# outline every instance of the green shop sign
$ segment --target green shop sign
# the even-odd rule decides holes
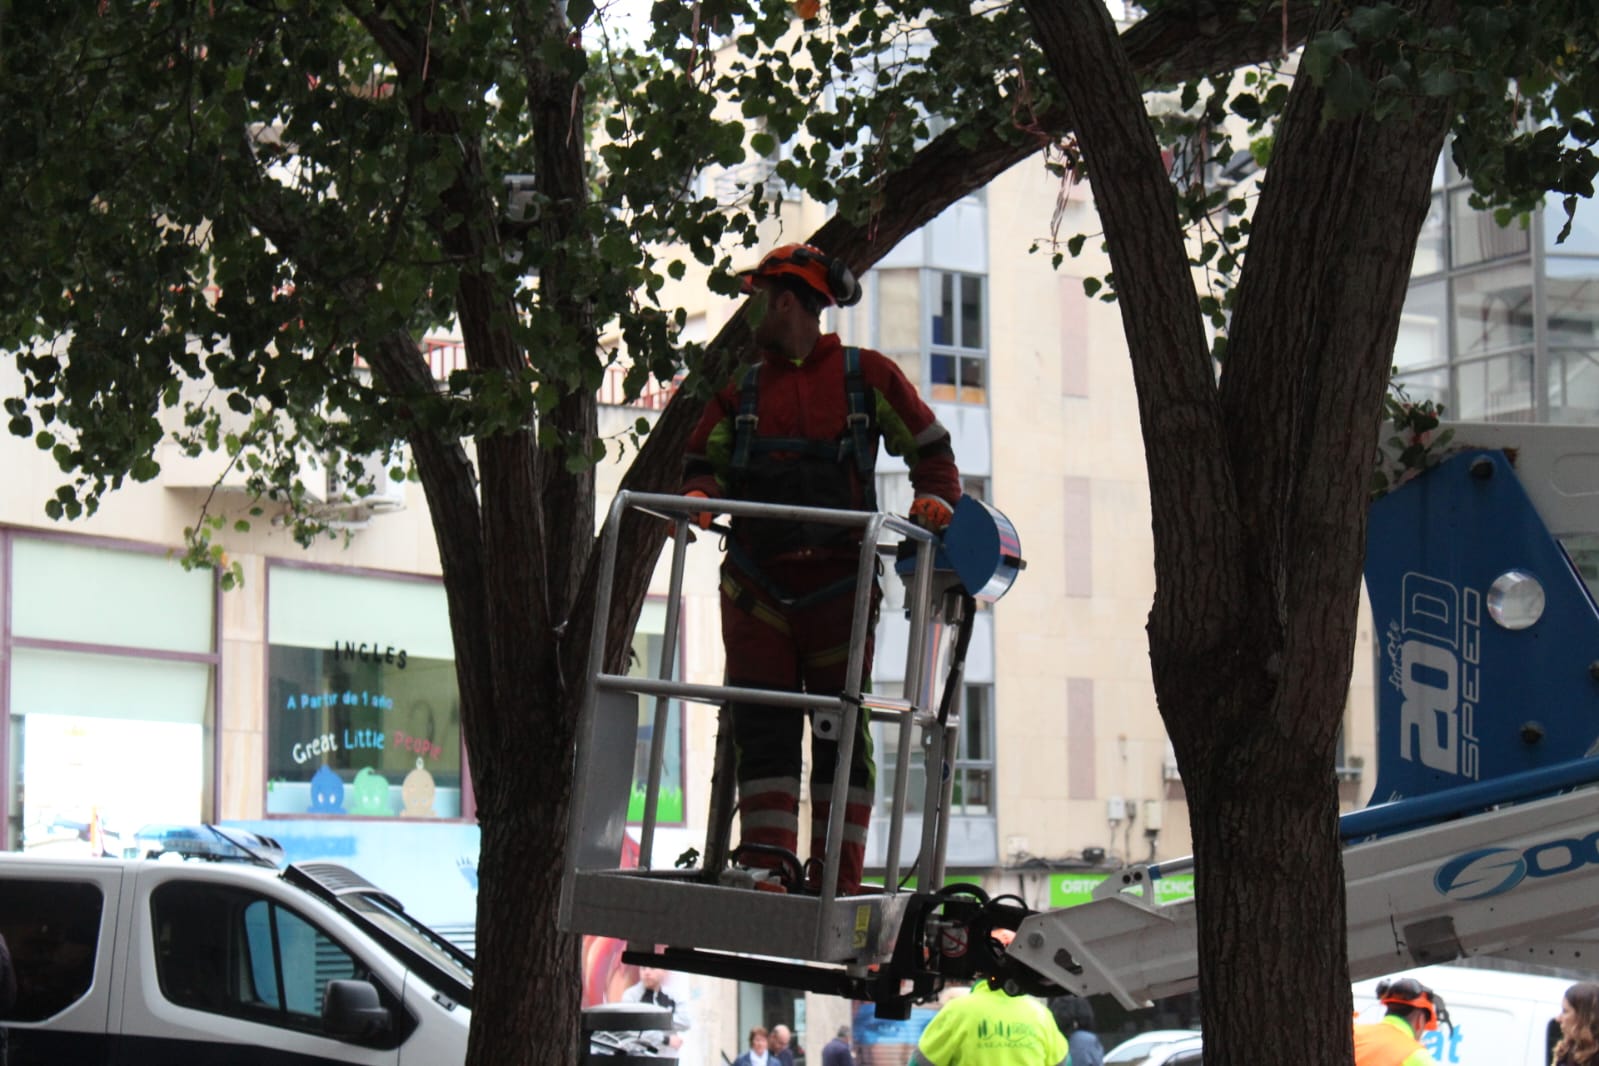
[[[1109,875],[1097,873],[1058,873],[1050,875],[1049,886],[1049,904],[1052,909],[1073,906],[1088,902],[1093,898],[1093,893]],[[1193,877],[1191,873],[1171,875],[1154,880],[1155,898],[1158,903],[1163,903],[1192,898],[1194,894]]]

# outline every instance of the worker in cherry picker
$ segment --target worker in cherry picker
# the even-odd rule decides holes
[[[1420,1041],[1421,1033],[1438,1030],[1439,1023],[1451,1024],[1443,999],[1416,979],[1407,977],[1379,983],[1376,997],[1387,1009],[1386,1015],[1376,1024],[1354,1026],[1354,1066],[1434,1066],[1435,1061]]]
[[[809,245],[789,244],[773,249],[742,277],[757,357],[710,401],[687,446],[683,491],[688,496],[867,511],[877,511],[874,474],[879,444],[906,462],[916,496],[909,517],[926,528],[942,533],[962,492],[948,433],[895,362],[873,350],[849,347],[819,324],[824,307],[858,303],[861,288],[846,264]],[[834,694],[844,691],[861,531],[830,525],[737,517],[721,572],[721,613],[728,685]],[[752,868],[782,869],[782,853],[797,854],[804,715],[772,706],[733,704],[730,709],[736,750],[741,840],[734,861]],[[859,715],[851,760],[837,893],[859,892],[876,775],[865,713]],[[818,890],[837,752],[833,741],[812,737],[812,832],[806,889]],[[860,689],[867,691],[873,649],[869,632]],[[799,885],[766,879],[756,886],[797,891]],[[880,590],[874,580],[871,621],[875,626]],[[694,518],[703,529],[710,525],[710,508]]]

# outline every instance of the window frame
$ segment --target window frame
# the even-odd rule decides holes
[[[261,680],[263,747],[261,754],[260,796],[262,816],[267,819],[329,818],[365,822],[395,821],[461,823],[476,821],[477,811],[461,715],[458,684],[456,690],[457,719],[454,734],[459,757],[459,814],[422,817],[402,813],[386,814],[364,814],[348,809],[341,813],[297,812],[272,809],[273,769],[271,745],[274,719],[282,711],[274,706],[272,657],[274,645],[272,600],[274,572],[317,573],[339,577],[393,582],[397,584],[433,586],[443,590],[443,578],[433,575],[365,567],[338,566],[276,556],[266,558],[263,597],[263,644],[265,667]],[[285,643],[282,647],[303,647]],[[418,661],[437,657],[421,656]],[[453,671],[454,659],[452,650],[451,666]]]
[[[1555,331],[1553,305],[1558,297],[1557,279],[1576,276],[1599,282],[1599,231],[1590,227],[1570,252],[1552,239],[1565,218],[1557,200],[1548,199],[1534,209],[1524,228],[1515,220],[1502,233],[1484,233],[1483,227],[1493,222],[1489,213],[1469,208],[1470,184],[1456,169],[1445,150],[1436,164],[1432,188],[1433,202],[1412,272],[1410,290],[1438,282],[1446,289],[1442,306],[1443,364],[1411,363],[1395,379],[1402,384],[1412,380],[1411,399],[1437,399],[1454,418],[1589,424],[1599,423],[1599,403],[1586,407],[1569,401],[1582,395],[1569,389],[1563,363],[1587,347],[1580,332]],[[1476,360],[1531,354],[1531,393],[1524,408],[1516,403],[1499,403],[1495,410],[1467,411],[1462,401],[1462,380]],[[1526,276],[1525,315],[1504,314],[1499,325],[1513,332],[1464,352],[1462,338],[1468,325],[1483,320],[1470,309],[1484,301],[1484,294],[1460,292],[1470,279],[1499,272]],[[1530,335],[1514,336],[1513,327],[1530,319]],[[1599,356],[1599,328],[1591,350]]]
[[[960,271],[929,269],[924,271],[923,316],[926,396],[933,401],[986,407],[991,389],[988,344],[991,314],[987,275]],[[975,290],[978,322],[976,346],[966,344],[968,329],[965,297],[968,284]],[[939,380],[941,365],[953,366],[953,380],[945,383]],[[949,322],[944,322],[946,283],[949,287]],[[966,384],[969,370],[975,383]]]
[[[18,635],[14,625],[15,602],[13,585],[14,545],[20,540],[60,543],[80,548],[144,556],[170,556],[170,547],[118,538],[0,525],[0,783],[0,848],[21,850],[23,846],[24,810],[18,799],[21,787],[20,739],[27,715],[15,712],[12,699],[12,657],[16,649],[133,659],[145,663],[180,663],[207,667],[211,683],[202,723],[202,788],[199,804],[202,818],[212,821],[221,820],[220,768],[223,760],[222,720],[224,691],[222,586],[220,573],[212,567],[210,652],[198,652]]]

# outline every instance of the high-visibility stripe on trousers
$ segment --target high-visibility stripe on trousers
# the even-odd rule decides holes
[[[838,877],[838,895],[858,893],[864,870],[865,848],[874,798],[873,788],[847,788]],[[813,777],[812,795],[811,857],[819,864],[823,862],[826,851],[826,837],[832,805],[827,793],[831,786],[818,784]],[[815,877],[821,877],[819,868]]]
[[[753,584],[731,564],[725,564],[722,594],[722,630],[727,659],[727,682],[731,686],[835,694],[844,691],[854,598],[850,591],[797,607],[784,604]],[[737,763],[741,840],[797,850],[797,789],[802,770],[802,747],[806,713],[759,704],[730,704]],[[840,891],[853,891],[859,883],[876,774],[868,721],[864,708],[858,717],[848,776],[852,799],[847,810],[850,828],[845,837],[851,858],[841,868]],[[853,563],[830,562],[777,571],[770,577],[796,596],[834,583],[853,570]],[[813,804],[825,800],[836,773],[837,743],[815,737],[813,730],[811,749],[811,793]],[[863,660],[863,680],[870,677],[873,641],[868,628]],[[873,622],[881,592],[874,584],[871,597]],[[787,801],[792,786],[795,813],[790,823]],[[823,853],[817,846],[810,856],[819,860]],[[859,805],[853,799],[858,793],[866,798]]]
[[[796,776],[741,780],[739,802],[741,842],[777,847],[791,853],[798,852],[798,808],[800,792],[800,779]],[[757,851],[741,858],[745,865],[775,868],[781,864],[776,857],[760,855]]]

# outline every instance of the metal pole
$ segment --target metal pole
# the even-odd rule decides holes
[[[900,877],[900,857],[903,835],[903,824],[908,793],[909,769],[912,746],[917,730],[914,725],[917,710],[925,709],[931,665],[937,658],[928,654],[929,620],[934,551],[932,541],[921,541],[917,546],[905,673],[906,696],[912,704],[912,714],[901,717],[896,740],[896,776],[891,804],[890,832],[885,867],[885,889],[896,892]]]
[[[663,692],[656,696],[643,822],[641,833],[639,866],[645,869],[652,868],[653,845],[657,821],[660,784],[664,756],[665,738],[671,698]],[[660,681],[671,682],[675,672],[682,590],[687,544],[688,519],[686,515],[677,519],[662,650],[658,674]]]
[[[882,534],[885,516],[878,512],[869,518],[863,535],[854,596],[853,621],[843,694],[839,736],[836,741],[834,778],[832,784],[819,912],[825,914],[837,894],[837,881],[853,754],[862,708],[860,702],[867,636],[871,628],[871,606],[875,575],[876,545]],[[817,928],[817,950],[821,952],[822,925],[819,921]]]
[[[576,733],[578,758],[573,779],[574,791],[569,813],[568,842],[578,840],[590,800],[587,794],[587,782],[589,778],[589,757],[596,743],[594,732],[597,676],[603,666],[606,640],[606,621],[614,578],[617,531],[621,516],[629,505],[629,493],[621,490],[613,500],[602,537],[600,566],[595,593],[596,608],[590,636],[588,672],[583,681],[583,692],[580,704],[580,719]],[[563,911],[570,905],[563,892]]]
[[[705,846],[702,861],[702,881],[712,884],[717,883],[722,869],[727,861],[732,818],[735,805],[735,765],[731,709],[724,703],[718,710],[718,724]]]

